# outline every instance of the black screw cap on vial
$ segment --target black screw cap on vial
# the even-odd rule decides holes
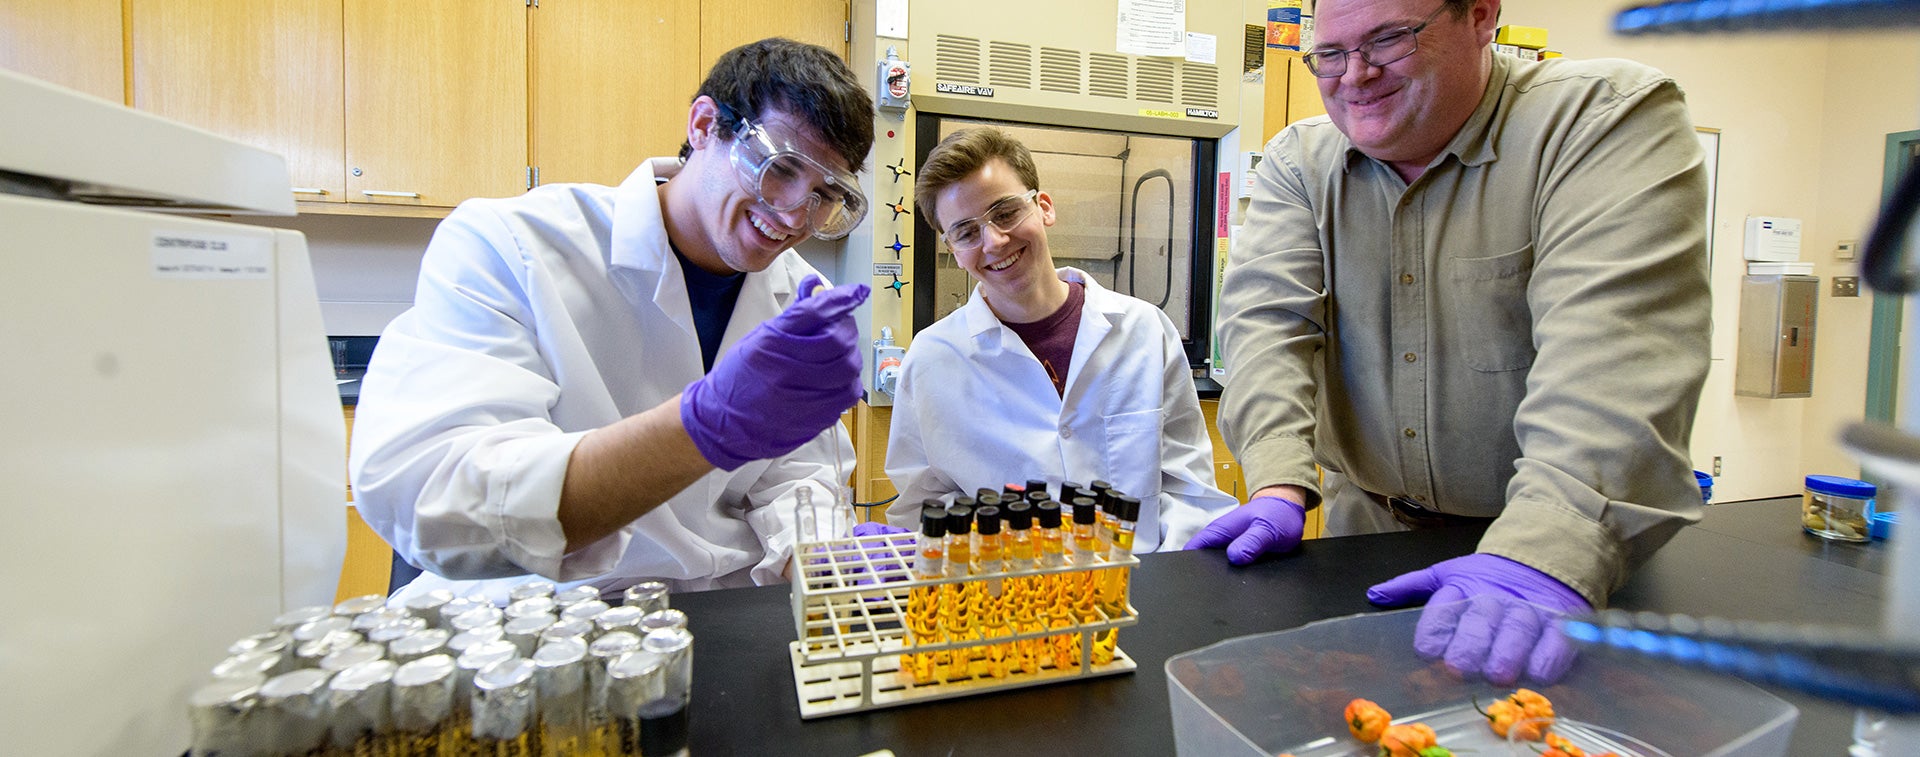
[[[982,506],[974,511],[974,516],[976,532],[983,535],[991,535],[1000,533],[1001,517],[1001,510],[995,506]]]
[[[994,489],[986,487],[977,488],[974,497],[976,500],[981,499],[990,494],[997,496],[1000,493]]]
[[[1099,512],[1092,498],[1080,497],[1073,502],[1073,511],[1072,515],[1073,521],[1076,525],[1086,525],[1098,523]]]
[[[1030,479],[1025,482],[1025,491],[1030,494],[1034,492],[1045,492],[1049,484],[1044,480],[1038,479]]]
[[[977,497],[977,507],[986,507],[990,506],[997,507],[1002,504],[1003,498],[998,493],[990,492],[986,492]]]
[[[1043,489],[1039,491],[1029,491],[1026,496],[1026,502],[1033,507],[1037,507],[1041,503],[1051,499]]]
[[[1036,518],[1041,528],[1059,529],[1061,523],[1060,503],[1054,501],[1046,501],[1036,507]]]
[[[1112,492],[1113,488],[1112,484],[1104,480],[1094,480],[1089,483],[1088,488],[1097,496]]]
[[[947,515],[946,530],[949,535],[962,535],[971,533],[974,514],[974,510],[970,507],[959,505],[947,507]]]
[[[964,496],[958,496],[948,507],[960,506],[970,508],[977,506],[977,502],[972,498]]]
[[[921,514],[921,524],[922,534],[931,538],[943,537],[945,533],[946,520],[948,513],[944,507],[923,507]]]
[[[1142,504],[1140,499],[1129,495],[1118,494],[1113,498],[1116,503],[1116,516],[1120,521],[1137,522]]]
[[[1034,511],[1033,506],[1026,502],[1016,502],[1007,506],[1004,510],[1004,518],[1010,529],[1017,531],[1023,531],[1031,529]]]
[[[1085,486],[1079,483],[1071,481],[1063,481],[1061,485],[1061,492],[1058,501],[1063,503],[1070,502],[1077,497],[1090,495],[1090,493]]]
[[[1008,483],[1002,486],[1001,492],[1003,497],[1011,498],[1024,496],[1026,488],[1023,484],[1017,483]]]

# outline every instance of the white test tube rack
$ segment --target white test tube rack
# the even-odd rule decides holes
[[[927,579],[914,579],[910,568],[916,537],[905,535],[837,539],[797,545],[790,575],[795,575],[791,596],[797,638],[789,646],[800,713],[807,719],[1135,671],[1137,663],[1116,646],[1111,661],[1093,664],[1094,639],[1100,632],[1136,624],[1139,616],[1127,597],[1120,598],[1125,612],[1115,617],[1096,605],[1095,620],[1006,635],[933,643],[917,643],[904,624],[913,588],[975,582],[985,585],[1008,579],[1105,570],[1132,570],[1139,560],[1129,553],[1123,560]],[[1079,635],[1079,663],[1063,670],[1047,660],[1036,673],[1009,670],[1003,678],[983,674],[951,681],[937,675],[932,682],[919,682],[899,665],[902,653],[962,652],[1017,641],[1049,638],[1065,634]]]

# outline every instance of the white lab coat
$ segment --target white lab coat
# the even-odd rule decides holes
[[[569,456],[583,434],[659,404],[704,374],[681,267],[668,246],[654,177],[678,171],[678,161],[655,158],[618,186],[551,184],[516,198],[464,202],[439,226],[425,254],[414,306],[391,323],[382,336],[362,386],[349,468],[361,512],[376,532],[427,573],[394,596],[398,600],[434,588],[486,593],[501,602],[510,586],[537,576],[613,589],[648,579],[664,580],[676,591],[780,582],[793,537],[793,491],[810,486],[816,502],[830,502],[840,460],[853,460],[846,436],[831,429],[791,454],[709,474],[615,534],[569,554],[556,514]],[[722,355],[748,332],[784,308],[803,277],[816,271],[789,249],[765,271],[747,274],[722,345]],[[435,572],[492,580],[450,581]]]
[[[1213,518],[1238,504],[1235,498],[1216,487],[1212,452],[1191,372],[1176,329],[1165,313],[1141,300],[1104,289],[1082,271],[1058,268],[1062,280],[1083,282],[1086,292],[1064,395],[1057,393],[1045,370],[1021,338],[994,316],[978,286],[967,304],[916,335],[902,364],[892,419],[886,469],[901,496],[888,508],[890,524],[916,529],[923,499],[950,501],[959,494],[1035,478],[1046,479],[1055,490],[1062,481],[1106,480],[1121,492],[1143,500],[1134,550],[1178,549]]]

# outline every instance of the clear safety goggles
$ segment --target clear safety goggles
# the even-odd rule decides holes
[[[971,251],[981,248],[985,242],[985,227],[990,225],[1004,234],[1011,233],[1029,216],[1036,206],[1034,201],[1040,190],[1034,189],[1019,195],[1009,196],[997,202],[981,215],[955,222],[945,231],[945,238],[949,247],[959,251]]]
[[[729,152],[742,189],[756,195],[760,202],[775,211],[785,214],[806,206],[814,236],[827,240],[840,239],[852,231],[866,214],[867,203],[853,174],[826,166],[805,154],[790,140],[742,117]]]

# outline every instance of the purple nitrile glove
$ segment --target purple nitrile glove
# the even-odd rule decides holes
[[[814,274],[802,280],[796,299],[781,313],[759,325],[719,359],[708,374],[688,385],[681,398],[680,416],[687,431],[704,458],[721,470],[733,470],[748,461],[776,457],[793,451],[838,421],[841,413],[855,404],[861,395],[861,356],[853,310],[866,300],[870,290],[866,284],[837,286],[815,295],[811,292],[822,281]]]
[[[1229,564],[1245,566],[1266,553],[1285,553],[1298,547],[1304,530],[1305,507],[1284,497],[1258,496],[1214,520],[1187,542],[1183,549],[1213,549],[1225,546]]]
[[[1548,683],[1559,680],[1575,659],[1572,644],[1555,628],[1554,619],[1563,614],[1592,612],[1587,600],[1560,581],[1518,561],[1490,554],[1473,554],[1440,562],[1427,568],[1402,575],[1368,588],[1367,599],[1378,606],[1398,606],[1427,602],[1415,631],[1415,651],[1425,657],[1442,657],[1450,667],[1463,673],[1481,673],[1491,682],[1504,685],[1514,683],[1523,670],[1532,679]]]
[[[881,539],[863,539],[859,544],[866,561],[870,561],[875,572],[884,581],[904,580],[908,578],[906,567],[908,556],[914,554],[918,540],[910,536],[898,536],[912,534],[910,530],[878,522],[864,522],[855,525],[851,531],[854,537],[893,537]],[[860,554],[851,554],[838,558],[858,563],[846,571],[850,574],[866,573],[867,569]],[[871,583],[868,578],[856,580],[856,586]]]
[[[852,535],[856,537],[877,536],[892,534],[902,534],[913,533],[908,529],[896,527],[889,524],[876,521],[857,523],[852,530]]]

